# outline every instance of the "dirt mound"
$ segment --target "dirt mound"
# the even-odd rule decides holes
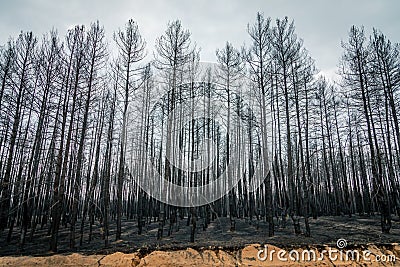
[[[75,253],[67,255],[55,255],[43,257],[22,256],[20,257],[0,257],[0,266],[82,266],[105,267],[117,266],[121,267],[128,266],[400,266],[400,261],[395,259],[400,259],[400,245],[394,244],[379,247],[374,245],[349,249],[344,248],[341,250],[327,246],[290,249],[286,248],[282,249],[276,246],[268,245],[252,244],[238,250],[230,251],[226,251],[223,249],[205,249],[197,250],[190,248],[184,250],[168,251],[154,251],[144,256],[139,252],[128,254],[118,252],[108,255],[83,255]]]

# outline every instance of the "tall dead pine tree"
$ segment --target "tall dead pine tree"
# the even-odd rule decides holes
[[[342,44],[344,51],[341,63],[342,67],[341,72],[344,84],[348,86],[358,93],[356,95],[362,102],[362,108],[366,123],[368,143],[371,163],[373,188],[375,194],[376,194],[379,207],[381,214],[381,227],[383,233],[389,233],[391,226],[391,214],[388,197],[385,189],[383,188],[384,184],[380,150],[376,141],[376,137],[370,103],[371,103],[370,96],[371,91],[369,81],[367,77],[368,73],[369,51],[366,46],[366,40],[363,27],[359,28],[352,26],[350,30],[348,43],[344,43]]]
[[[138,69],[133,65],[143,59],[145,55],[145,46],[146,44],[139,31],[137,23],[131,19],[127,23],[124,31],[118,30],[114,35],[114,39],[118,46],[119,54],[119,58],[121,65],[120,72],[119,74],[124,82],[124,85],[122,89],[123,95],[123,102],[122,125],[120,140],[119,163],[117,181],[117,225],[116,238],[117,240],[121,238],[121,227],[122,205],[122,193],[125,174],[125,154],[127,125],[127,119],[129,99],[131,94],[136,88],[134,79],[135,73]]]
[[[248,27],[248,32],[251,38],[251,45],[247,54],[247,60],[250,66],[251,81],[256,84],[257,94],[260,98],[261,108],[261,135],[263,151],[262,149],[263,166],[262,170],[269,170],[268,154],[267,121],[267,110],[266,99],[268,92],[268,82],[269,84],[268,68],[270,64],[269,60],[271,51],[271,37],[270,18],[265,19],[262,14],[258,13],[254,24]],[[271,174],[263,172],[265,176],[267,218],[269,227],[268,234],[271,238],[274,234],[273,207],[272,198],[272,191]]]

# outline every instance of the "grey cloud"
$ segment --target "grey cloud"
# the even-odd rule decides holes
[[[66,30],[76,24],[88,24],[92,21],[99,20],[105,27],[111,43],[112,32],[124,26],[125,22],[130,18],[137,20],[140,28],[149,45],[150,52],[156,39],[165,30],[167,22],[174,19],[181,19],[184,26],[192,32],[193,38],[202,49],[202,59],[206,61],[215,61],[215,49],[224,45],[225,41],[230,41],[236,46],[240,46],[249,39],[246,33],[247,24],[254,21],[256,12],[260,11],[274,19],[280,17],[287,16],[295,20],[298,36],[302,38],[306,47],[314,58],[319,68],[330,73],[337,65],[341,52],[340,41],[346,39],[350,25],[364,25],[368,31],[373,27],[379,28],[394,42],[398,42],[400,38],[400,23],[397,12],[400,6],[400,2],[394,0],[380,1],[352,1],[338,0],[334,1],[318,0],[292,1],[288,0],[278,1],[262,1],[258,0],[239,1],[225,0],[213,1],[209,0],[195,1],[171,0],[167,1],[157,0],[140,0],[136,1],[122,0],[113,1],[99,0],[80,1],[76,0],[64,1],[38,0],[3,1],[0,5],[0,44],[4,44],[10,35],[16,37],[21,30],[32,30],[39,36],[48,31],[54,26],[61,34],[65,34]]]

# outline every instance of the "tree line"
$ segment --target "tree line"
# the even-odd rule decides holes
[[[18,235],[20,248],[34,237],[38,228],[47,228],[50,250],[57,251],[59,231],[63,224],[69,228],[70,249],[92,240],[93,226],[97,220],[102,227],[105,246],[109,245],[109,238],[121,239],[122,219],[135,222],[139,236],[150,223],[158,223],[157,239],[179,230],[179,220],[185,220],[191,228],[190,241],[195,242],[196,229],[207,226],[218,217],[229,217],[231,231],[236,231],[236,220],[244,218],[257,225],[260,220],[268,221],[268,236],[273,236],[277,226],[285,227],[289,217],[296,234],[311,235],[309,217],[380,213],[382,233],[389,233],[393,214],[400,215],[399,182],[400,142],[398,89],[400,85],[400,66],[399,45],[390,41],[381,31],[375,29],[367,36],[363,27],[351,26],[347,41],[342,41],[342,56],[339,60],[339,80],[331,81],[318,74],[315,62],[296,33],[294,23],[287,17],[275,20],[258,13],[254,22],[246,27],[251,42],[242,47],[234,47],[229,41],[216,51],[216,64],[201,64],[200,50],[192,40],[191,32],[183,27],[179,20],[169,22],[165,31],[156,41],[153,56],[148,55],[147,45],[136,22],[131,20],[113,34],[117,55],[111,55],[103,26],[96,22],[87,27],[80,25],[70,29],[63,38],[54,30],[38,38],[31,32],[23,32],[0,47],[0,185],[0,237],[9,242]],[[237,181],[225,196],[201,206],[181,207],[167,204],[154,198],[137,183],[138,179],[149,183],[156,176],[154,169],[165,180],[181,186],[200,187],[217,180],[216,190]],[[218,112],[210,101],[221,98],[226,111],[221,120],[217,120]],[[263,182],[258,188],[252,183],[256,169],[262,169]],[[203,99],[204,115],[190,112],[199,100]],[[211,165],[192,171],[198,159]],[[110,237],[110,223],[116,224],[115,237]],[[300,228],[300,219],[304,219],[305,230]],[[212,140],[213,147],[206,145],[205,140]],[[192,169],[186,171],[177,165]]]

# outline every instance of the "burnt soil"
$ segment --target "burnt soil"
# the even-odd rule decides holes
[[[190,226],[186,226],[187,219],[179,220],[178,227],[174,227],[172,234],[167,236],[169,226],[167,221],[164,231],[164,236],[162,240],[157,240],[158,222],[153,222],[142,229],[142,234],[138,236],[138,228],[135,220],[124,220],[122,226],[122,235],[121,240],[115,240],[115,225],[110,224],[110,246],[104,247],[101,231],[101,226],[97,224],[93,225],[93,234],[92,241],[88,242],[87,228],[86,227],[82,246],[79,246],[79,233],[76,234],[77,239],[76,243],[78,247],[73,250],[69,249],[69,228],[61,227],[59,235],[58,254],[65,254],[75,252],[85,255],[101,254],[106,255],[117,251],[127,253],[137,252],[141,255],[146,255],[156,250],[163,251],[179,250],[189,248],[198,250],[211,249],[222,249],[226,251],[236,251],[250,244],[269,244],[284,248],[335,246],[338,239],[346,239],[348,247],[363,247],[373,244],[379,246],[391,246],[391,244],[400,242],[400,219],[393,215],[392,228],[389,234],[382,234],[379,215],[367,216],[352,215],[352,217],[344,216],[327,216],[314,219],[310,218],[311,237],[306,237],[302,234],[295,236],[293,226],[288,218],[286,228],[275,226],[275,237],[268,237],[268,226],[265,221],[261,221],[240,219],[236,219],[236,231],[230,232],[230,222],[228,218],[216,218],[204,231],[200,219],[197,223],[197,229],[194,243],[189,242],[190,234]],[[42,229],[37,229],[33,239],[27,241],[22,251],[18,248],[19,234],[19,227],[15,228],[14,234],[11,243],[7,244],[5,240],[7,229],[0,235],[0,256],[21,256],[25,255],[38,256],[46,256],[55,254],[49,251],[49,236],[47,236],[47,226]],[[302,219],[300,228],[304,229],[304,223]],[[78,221],[77,230],[80,225]]]

